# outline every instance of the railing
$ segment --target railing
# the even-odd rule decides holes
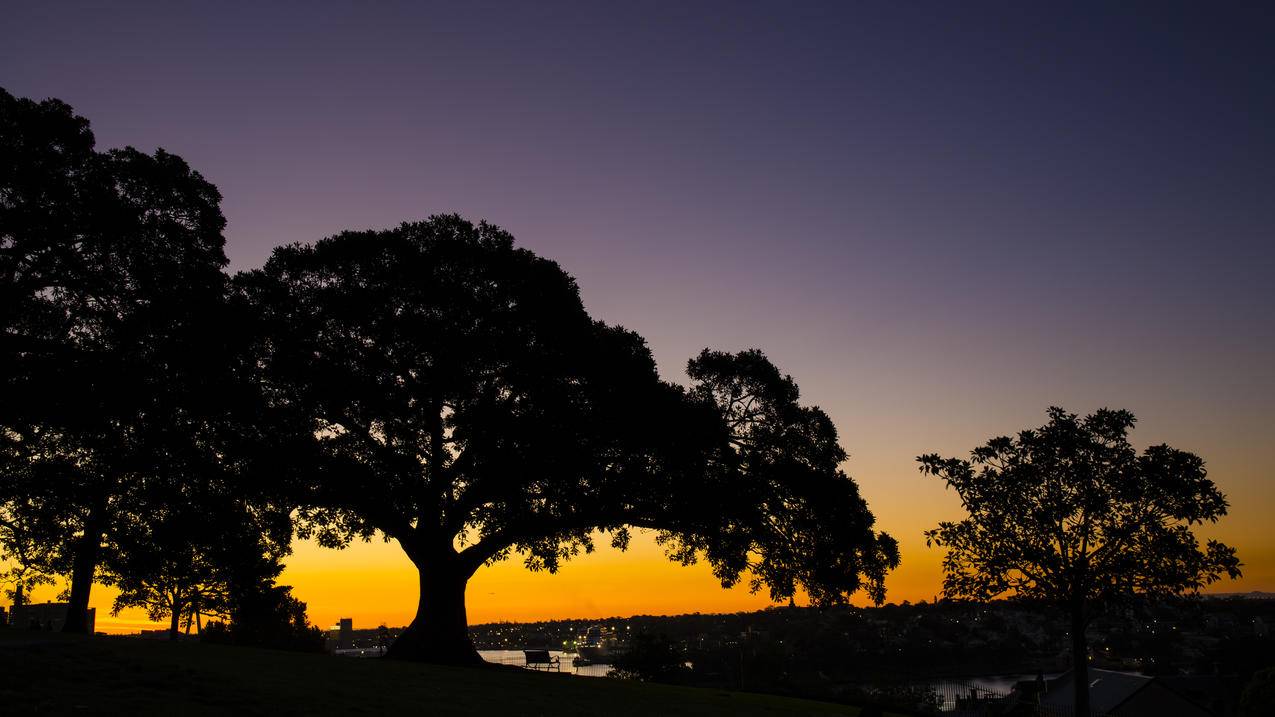
[[[940,712],[958,715],[967,714],[993,714],[1012,699],[1011,693],[992,690],[967,682],[943,679],[932,682],[927,685],[933,694],[936,708]]]
[[[932,694],[932,704],[938,714],[953,717],[992,717],[1000,715],[1012,715],[1016,717],[1080,717],[1073,708],[1037,704],[1035,695],[996,690],[964,681],[947,679],[937,679],[929,682],[927,686]],[[1106,713],[1092,711],[1085,717],[1107,717]]]
[[[338,648],[331,651],[335,656],[361,658],[384,657],[386,646],[374,646],[364,648]]]
[[[979,683],[962,679],[878,674],[861,682],[849,684],[840,696],[854,704],[872,705],[884,711],[926,717],[1079,717],[1070,707],[1040,705],[1031,681],[1017,689],[1010,683]],[[1083,717],[1108,717],[1104,713],[1093,711]]]

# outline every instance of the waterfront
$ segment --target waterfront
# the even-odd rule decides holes
[[[557,650],[549,650],[550,656],[560,659],[561,673],[592,677],[605,677],[611,669],[611,665],[597,664],[576,667],[571,663],[575,653],[568,653]],[[522,650],[479,650],[479,654],[488,662],[523,667],[525,663],[525,656]]]
[[[953,691],[953,686],[958,685],[977,689],[980,694],[992,694],[1003,695],[1008,694],[1016,683],[1036,679],[1036,673],[1022,673],[1020,674],[1004,674],[958,677],[928,680],[924,682],[941,695]],[[549,650],[549,656],[559,658],[562,673],[590,677],[606,677],[612,666],[604,664],[595,664],[576,667],[572,663],[575,654],[556,650]],[[521,667],[525,665],[525,656],[522,650],[479,650],[479,654],[488,662]],[[1058,672],[1044,673],[1044,679],[1053,679],[1059,676]],[[951,702],[950,696],[945,702]]]
[[[1037,673],[1023,674],[996,675],[956,678],[951,681],[964,683],[983,691],[999,694],[1008,694],[1018,682],[1036,680]],[[1049,680],[1055,679],[1063,673],[1049,672],[1043,675],[1044,679]]]

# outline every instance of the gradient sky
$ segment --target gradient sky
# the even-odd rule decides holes
[[[453,211],[495,222],[578,278],[591,314],[647,336],[665,377],[682,381],[685,360],[701,348],[761,348],[835,419],[851,458],[847,465],[884,527],[902,542],[903,565],[889,581],[891,600],[931,598],[939,588],[938,554],[925,548],[920,531],[961,514],[956,497],[917,472],[913,458],[924,451],[961,455],[986,438],[1043,423],[1046,406],[1130,408],[1139,416],[1138,445],[1163,442],[1200,453],[1233,506],[1229,518],[1203,532],[1238,545],[1246,576],[1224,590],[1275,590],[1275,434],[1275,303],[1270,282],[1275,263],[1275,13],[1269,4],[1005,3],[669,3],[347,4],[6,2],[0,30],[0,85],[19,96],[61,98],[91,120],[100,146],[163,147],[184,157],[223,191],[232,269],[258,267],[275,245]],[[626,555],[604,550],[551,576],[528,574],[515,562],[479,571],[468,592],[471,621],[752,609],[766,600],[718,588],[706,569],[669,565],[647,540]],[[414,609],[416,580],[396,545],[372,544],[337,553],[302,544],[284,573],[319,625],[353,615],[356,625],[405,624]],[[141,614],[127,613],[98,627],[130,629]],[[110,591],[98,589],[93,604],[108,606]]]

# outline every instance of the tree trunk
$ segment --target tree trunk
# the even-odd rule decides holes
[[[172,605],[172,612],[169,630],[169,640],[178,640],[180,633],[180,626],[181,604],[180,600],[174,599]]]
[[[62,629],[64,633],[88,634],[88,606],[91,589],[99,557],[102,533],[96,516],[91,516],[86,522],[84,534],[77,543],[73,555],[70,593],[65,620]]]
[[[390,646],[385,656],[390,658],[451,665],[481,665],[485,663],[474,648],[468,633],[465,600],[465,588],[472,571],[465,569],[452,553],[427,560],[416,561],[420,577],[420,592],[417,612],[411,623]]]
[[[1071,607],[1071,645],[1074,691],[1074,716],[1079,717],[1089,717],[1090,711],[1087,644],[1085,636],[1086,623],[1083,602],[1076,602]]]

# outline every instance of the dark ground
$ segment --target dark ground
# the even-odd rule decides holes
[[[184,642],[173,643],[120,637],[88,638],[0,629],[0,713],[17,715],[82,714],[192,715],[229,714],[281,715],[322,714],[534,715],[660,715],[857,715],[856,709],[839,705],[762,695],[530,672],[514,668],[494,669],[452,668]]]

